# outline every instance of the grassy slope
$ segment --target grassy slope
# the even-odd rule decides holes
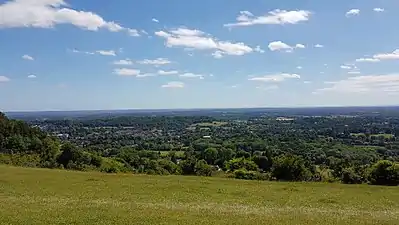
[[[0,224],[399,224],[399,187],[382,187],[363,185],[352,185],[309,183],[288,183],[245,181],[227,179],[174,176],[114,175],[53,170],[19,168],[0,166]]]

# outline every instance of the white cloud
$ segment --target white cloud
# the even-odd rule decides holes
[[[133,37],[139,37],[140,35],[138,31],[139,30],[128,28],[126,29],[128,34]]]
[[[186,85],[182,82],[176,81],[170,81],[172,82],[168,82],[168,83],[161,86],[163,88],[184,88],[185,86]]]
[[[301,48],[301,49],[305,48],[305,45],[301,44],[296,44],[295,48],[296,47],[297,48]]]
[[[116,54],[114,50],[98,50],[95,52],[101,55],[108,56],[116,56]]]
[[[138,61],[137,62],[138,64],[151,65],[164,65],[172,63],[171,61],[165,58],[156,58],[158,59],[149,60],[151,59],[146,59]]]
[[[26,76],[31,79],[37,78],[35,75],[31,74],[31,75]]]
[[[72,49],[74,50],[70,50],[74,53],[78,53],[90,55],[94,55],[95,53],[94,52],[82,51],[76,49]]]
[[[183,73],[185,74],[180,74],[179,77],[186,78],[195,78],[204,79],[204,75],[191,73]]]
[[[356,59],[355,61],[358,62],[379,62],[385,60],[398,60],[399,58],[399,49],[397,49],[390,53],[382,53],[376,54],[371,57],[361,58]]]
[[[296,74],[280,73],[282,74],[267,75],[258,77],[253,77],[248,79],[252,81],[270,82],[281,82],[287,79],[300,79],[300,75]]]
[[[259,52],[260,53],[265,53],[265,52],[260,46],[256,46],[255,51]]]
[[[114,73],[121,76],[137,76],[141,74],[141,71],[136,69],[122,68],[116,68],[118,69],[114,69]]]
[[[105,56],[116,56],[116,52],[113,50],[98,50],[94,52],[85,51],[81,51],[76,49],[72,49],[74,50],[70,50],[74,53],[78,53],[82,54],[93,55],[97,54]]]
[[[311,81],[305,81],[302,83],[307,84],[311,84],[313,82]]]
[[[383,12],[386,10],[382,8],[374,8],[373,11],[378,12]]]
[[[325,45],[317,44],[313,47],[319,48],[323,48],[324,46]]]
[[[159,70],[158,73],[160,75],[174,75],[180,73],[178,71],[174,70],[169,71]]]
[[[124,59],[116,61],[113,62],[114,65],[131,65],[133,64],[133,60],[132,62],[131,60],[127,58],[128,59]]]
[[[355,93],[368,93],[366,92],[376,93],[399,92],[399,74],[389,74],[385,75],[374,75],[362,76],[350,77],[346,79],[342,80],[335,81],[329,82],[324,82],[327,84],[332,86],[317,90],[317,92],[332,92]]]
[[[359,58],[354,61],[358,62],[377,62],[381,61],[377,58]]]
[[[340,68],[343,69],[349,69],[347,70],[352,69],[352,66],[348,65],[347,65],[341,65]]]
[[[281,41],[274,41],[269,43],[268,48],[272,51],[284,50],[288,51],[292,51],[292,47],[289,45]]]
[[[399,59],[399,49],[397,49],[391,53],[385,53],[377,54],[373,56],[374,59],[385,60]]]
[[[347,13],[346,11],[346,16],[359,15],[360,14],[360,10],[358,9],[353,9],[349,10]]]
[[[216,58],[220,58],[226,55],[233,55],[238,56],[247,54],[256,51],[260,51],[260,48],[253,49],[252,47],[248,46],[241,42],[234,43],[229,41],[220,41],[205,33],[199,30],[193,29],[195,30],[184,28],[178,28],[167,32],[165,31],[161,31],[155,32],[155,35],[165,39],[165,45],[168,47],[182,47],[188,50],[214,50],[213,56]]]
[[[0,82],[7,82],[11,80],[7,77],[5,76],[4,76],[0,76]]]
[[[302,69],[304,67],[300,66],[295,67],[298,69]]]
[[[348,71],[348,74],[360,74],[362,72],[358,71]]]
[[[272,51],[280,51],[291,52],[294,50],[292,49],[298,48],[302,49],[305,48],[305,45],[301,44],[296,44],[295,46],[291,46],[281,41],[274,41],[269,43],[268,48]]]
[[[141,73],[141,71],[137,69],[123,68],[117,68],[116,70],[115,68],[113,73],[118,75],[121,76],[133,76],[139,78],[141,78],[155,76],[155,74],[147,73]]]
[[[223,58],[223,52],[221,51],[214,51],[216,52],[212,53],[212,56],[217,59]]]
[[[33,61],[34,59],[32,56],[28,55],[24,55],[23,54],[22,59]]]
[[[58,25],[65,24],[69,24],[85,30],[94,31],[101,29],[105,29],[111,32],[116,32],[125,31],[129,32],[129,28],[125,28],[118,24],[112,21],[106,21],[100,16],[92,12],[86,11],[80,11],[72,9],[64,0],[11,0],[0,5],[0,28],[34,27],[35,28],[52,28]]]
[[[241,11],[237,18],[235,23],[229,23],[223,26],[227,27],[248,26],[266,24],[296,24],[304,21],[308,21],[311,15],[311,12],[306,10],[290,11],[276,9],[263,16],[256,17],[251,13],[247,11]]]
[[[153,18],[152,21],[156,23],[159,23],[159,20],[155,18]]]

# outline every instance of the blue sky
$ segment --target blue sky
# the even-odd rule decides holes
[[[12,111],[31,110],[135,109],[168,108],[279,107],[378,105],[397,105],[399,89],[399,32],[397,28],[399,2],[395,0],[351,0],[346,1],[298,0],[265,1],[217,0],[188,1],[180,0],[117,1],[61,0],[0,0],[0,110]]]

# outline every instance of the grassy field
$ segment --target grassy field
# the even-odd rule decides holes
[[[309,183],[287,183],[246,181],[229,179],[174,176],[116,175],[54,170],[20,168],[0,166],[0,224],[144,224],[296,224],[399,224],[399,187],[382,187],[363,185],[352,185]]]

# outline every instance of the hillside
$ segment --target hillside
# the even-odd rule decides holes
[[[32,169],[0,166],[0,203],[3,207],[0,211],[0,224],[164,224],[397,224],[399,217],[399,192],[397,187],[385,187],[365,185],[352,185],[313,183],[289,183],[248,181],[216,178],[188,177],[178,176],[114,175],[89,172],[85,173],[60,170]]]

